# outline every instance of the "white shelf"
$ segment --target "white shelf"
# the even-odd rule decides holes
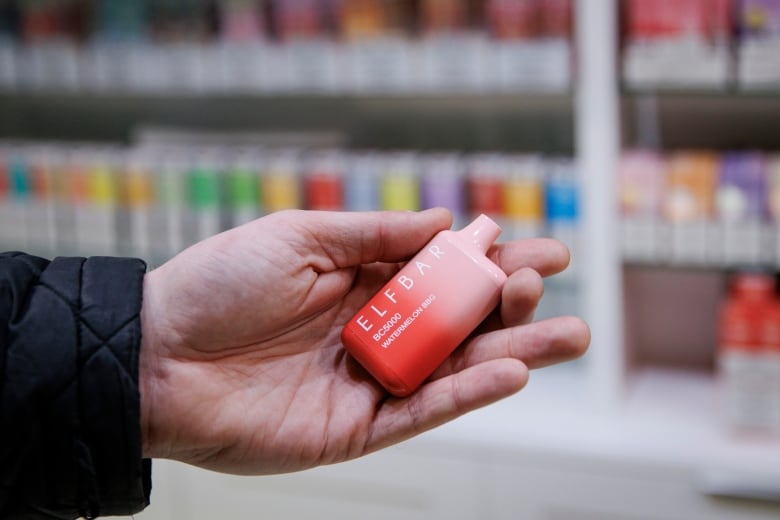
[[[423,439],[436,443],[465,444],[473,448],[491,451],[527,451],[592,458],[608,461],[641,463],[650,465],[663,464],[689,468],[705,476],[717,471],[742,475],[769,476],[780,485],[780,435],[745,437],[729,433],[720,412],[718,383],[713,375],[680,371],[644,370],[631,376],[625,397],[618,409],[607,413],[595,408],[587,395],[583,373],[574,366],[533,372],[528,387],[515,396],[466,416],[451,424],[426,434]]]

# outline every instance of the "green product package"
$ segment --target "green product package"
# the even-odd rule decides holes
[[[202,168],[198,168],[191,171],[187,177],[188,183],[188,189],[187,191],[189,206],[194,209],[204,209],[218,207],[220,199],[219,191],[219,182],[217,173],[213,170]]]
[[[259,185],[257,177],[253,172],[243,169],[235,169],[230,172],[228,179],[229,184],[228,193],[228,204],[234,208],[251,208],[258,207],[260,198],[259,193]]]

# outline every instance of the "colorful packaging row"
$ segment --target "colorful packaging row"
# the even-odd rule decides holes
[[[417,91],[423,89],[461,89],[485,91],[526,89],[565,92],[572,86],[572,17],[576,4],[570,0],[180,0],[130,2],[126,0],[11,0],[0,5],[0,88],[153,89],[283,91]],[[628,88],[780,89],[780,0],[625,0],[621,1],[622,76]]]
[[[218,39],[243,42],[267,39],[287,40],[297,38],[369,38],[394,34],[410,37],[440,32],[484,31],[499,39],[529,39],[541,37],[570,37],[572,21],[572,0],[160,0],[8,0],[0,8],[0,31],[12,34],[27,42],[51,39],[67,39],[78,42],[93,40],[137,40],[152,39],[157,41]]]
[[[648,151],[631,151],[622,156],[619,171],[619,191],[622,226],[622,243],[624,258],[630,261],[657,263],[669,262],[696,265],[731,266],[780,266],[780,156],[756,152],[732,152],[721,154],[703,151],[678,152],[666,155]]]
[[[780,87],[780,63],[776,58],[780,49],[780,0],[624,0],[624,32],[623,77],[627,86],[634,88],[707,88],[722,89],[734,86],[744,89],[775,89]]]
[[[447,91],[485,92],[521,90],[567,92],[571,84],[571,0],[356,0],[253,0],[133,2],[125,0],[38,0],[0,9],[0,89],[60,89],[98,91],[293,92],[297,91],[339,93]]]
[[[547,235],[557,237],[575,248],[578,222],[578,181],[572,161],[527,155],[477,154],[471,155],[400,152],[282,149],[265,150],[225,147],[141,146],[129,149],[103,146],[7,143],[0,147],[0,249],[22,249],[43,255],[64,254],[111,254],[136,255],[158,264],[194,242],[271,212],[295,208],[322,210],[414,210],[440,206],[452,210],[457,228],[473,216],[485,212],[505,228],[501,240]]]
[[[757,435],[768,434],[780,435],[780,300],[777,295],[775,277],[756,272],[739,274],[733,277],[727,297],[721,304],[718,323],[718,364],[722,390],[722,407],[727,425],[737,433]]]

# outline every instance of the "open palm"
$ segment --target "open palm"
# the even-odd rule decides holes
[[[445,362],[422,388],[406,399],[389,396],[345,351],[338,337],[345,323],[400,267],[438,232],[449,227],[451,218],[444,209],[419,213],[403,212],[349,213],[290,211],[276,213],[199,243],[146,276],[142,316],[143,340],[141,355],[142,414],[145,456],[173,458],[219,471],[246,474],[286,472],[351,459],[405,439],[521,389],[528,379],[527,369],[576,357],[584,351],[590,339],[586,325],[574,317],[530,323],[542,291],[541,276],[560,272],[568,262],[568,252],[559,242],[538,239],[494,246],[488,255],[509,274],[499,309]]]

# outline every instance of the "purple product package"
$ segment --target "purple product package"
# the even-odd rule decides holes
[[[738,21],[740,34],[744,37],[756,37],[772,35],[780,35],[780,0],[741,0],[739,6],[739,12]]]
[[[455,221],[454,225],[461,225],[466,214],[464,167],[463,162],[457,155],[444,154],[429,157],[420,180],[422,203],[424,208],[445,207],[451,211]]]
[[[720,220],[736,221],[764,219],[766,215],[766,200],[765,196],[766,172],[765,160],[762,154],[754,152],[736,152],[725,154],[721,160],[717,201],[718,213]]]
[[[717,234],[712,241],[715,258],[729,266],[765,263],[771,254],[766,235],[767,231],[766,220],[767,213],[766,194],[766,162],[763,154],[754,152],[736,152],[725,154],[721,159],[716,200],[719,223]]]
[[[736,70],[739,88],[746,90],[767,90],[776,91],[780,86],[780,62],[776,59],[780,52],[780,0],[740,0],[737,18],[738,22],[739,44],[737,48],[737,65]]]

